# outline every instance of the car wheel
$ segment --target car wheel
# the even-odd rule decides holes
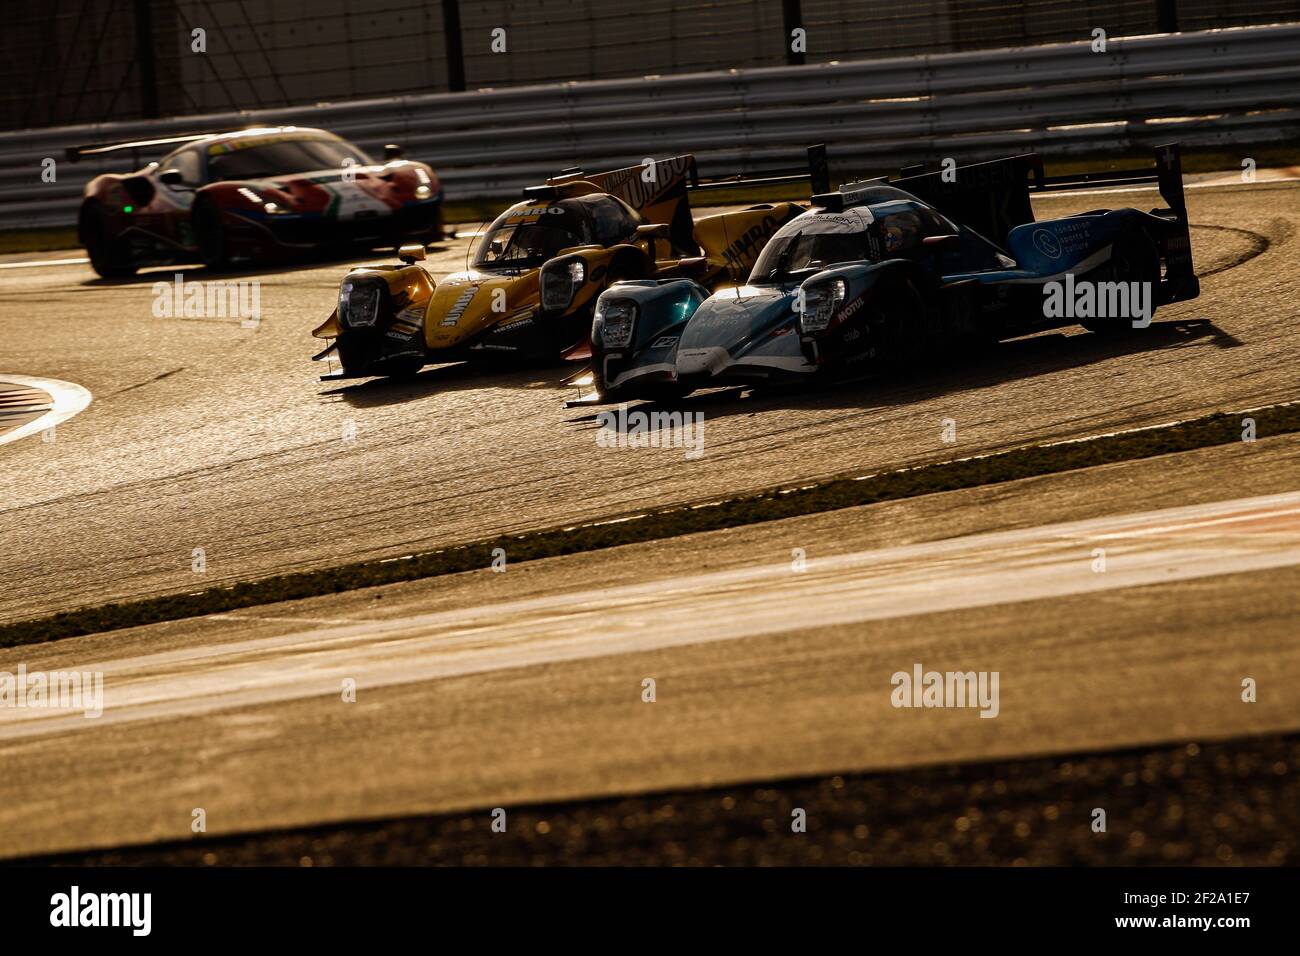
[[[882,370],[892,371],[910,368],[922,359],[928,344],[925,325],[924,303],[911,280],[904,280],[878,291],[866,321],[876,344],[877,360]]]
[[[230,265],[227,239],[219,208],[211,200],[201,199],[195,202],[191,215],[192,227],[201,262],[207,268],[217,270],[226,268]]]
[[[1094,273],[1095,280],[1122,283],[1142,282],[1150,283],[1153,291],[1158,285],[1160,277],[1159,254],[1154,242],[1144,231],[1136,230],[1126,234],[1115,241],[1110,262]],[[1132,317],[1085,320],[1078,324],[1096,334],[1115,335],[1133,332]]]
[[[106,214],[97,203],[88,202],[81,209],[79,231],[93,269],[100,276],[106,278],[120,278],[133,275],[138,267],[129,259],[129,251],[124,242],[120,242],[112,235]]]

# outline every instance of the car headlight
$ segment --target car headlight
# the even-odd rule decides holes
[[[601,345],[607,349],[618,349],[625,348],[631,343],[637,312],[636,302],[625,299],[606,300],[603,296],[597,303],[594,322]]]
[[[280,215],[288,213],[289,210],[272,201],[268,201],[263,206],[264,212],[269,215]]]
[[[414,194],[417,199],[428,199],[433,195],[431,186],[426,183],[421,183],[414,189]]]
[[[818,332],[827,328],[834,313],[843,302],[847,292],[845,279],[837,278],[830,281],[802,287],[803,299],[803,306],[800,318],[801,328],[806,332]]]
[[[345,279],[340,286],[338,309],[339,322],[344,326],[353,328],[374,326],[376,322],[383,291],[380,285],[372,281],[353,281]]]
[[[572,259],[557,266],[543,270],[541,277],[541,300],[543,309],[547,311],[562,311],[570,305],[577,290],[585,280],[585,262],[581,259]]]

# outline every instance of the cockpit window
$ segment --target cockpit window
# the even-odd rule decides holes
[[[897,258],[916,258],[922,254],[922,238],[933,235],[957,234],[957,227],[928,206],[910,198],[902,200],[889,200],[870,206],[855,206],[837,213],[817,212],[801,215],[778,230],[759,256],[749,282],[760,284],[807,278],[807,274],[842,263]]]
[[[519,204],[504,213],[487,229],[474,258],[474,265],[480,267],[536,268],[566,248],[599,242],[588,205],[585,201],[595,197],[581,197],[559,200],[548,204],[532,203]]]
[[[751,273],[750,283],[779,282],[810,270],[816,271],[838,263],[856,261],[873,258],[869,228],[872,222],[871,214],[864,209],[853,208],[840,213],[806,213],[797,217],[779,229],[760,254]]]
[[[641,216],[620,200],[613,196],[605,194],[593,194],[577,198],[577,202],[585,207],[592,221],[594,241],[604,246],[610,246],[633,238],[639,225],[643,224],[644,220]]]
[[[590,244],[609,246],[632,239],[644,219],[635,211],[615,197],[605,194],[591,194],[544,204],[521,204],[509,210],[492,223],[479,246],[473,263],[479,267],[535,268],[566,248]]]

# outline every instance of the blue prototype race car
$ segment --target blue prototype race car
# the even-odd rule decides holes
[[[1178,145],[1158,147],[1155,168],[1047,178],[1038,155],[1030,154],[933,173],[905,170],[902,179],[862,182],[813,198],[814,208],[780,227],[758,258],[746,285],[710,293],[687,278],[615,283],[600,296],[593,316],[591,373],[594,394],[571,405],[677,397],[699,388],[745,383],[778,383],[904,367],[936,352],[974,341],[991,341],[1077,323],[1102,334],[1145,328],[1156,306],[1197,297],[1200,287],[1193,268]],[[1155,182],[1168,208],[1097,210],[1053,220],[1034,221],[1029,197],[1035,193]]]

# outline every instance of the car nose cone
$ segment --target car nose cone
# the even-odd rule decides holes
[[[721,347],[705,347],[707,348],[679,349],[676,358],[676,369],[679,377],[695,377],[715,374],[725,367],[730,357],[726,349]]]

